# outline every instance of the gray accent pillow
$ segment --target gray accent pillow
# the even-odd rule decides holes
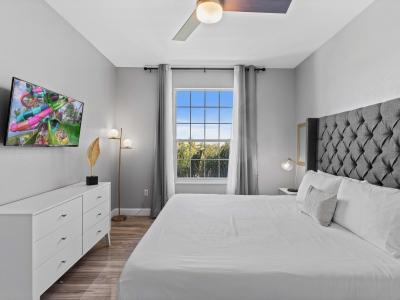
[[[330,225],[336,209],[337,199],[336,195],[327,193],[318,189],[311,185],[310,185],[307,191],[303,207],[302,212],[310,216],[315,220],[322,226],[328,226]]]

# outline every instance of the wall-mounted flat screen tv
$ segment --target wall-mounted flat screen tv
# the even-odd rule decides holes
[[[84,103],[23,80],[17,78],[13,78],[12,83],[9,119],[5,141],[5,146],[79,146],[79,141]]]

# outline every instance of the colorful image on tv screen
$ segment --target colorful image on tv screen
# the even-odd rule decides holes
[[[83,109],[83,103],[72,98],[64,96],[28,82],[14,78],[13,83],[6,145],[27,145],[50,146],[77,146],[79,142]]]

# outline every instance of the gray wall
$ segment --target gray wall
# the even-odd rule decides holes
[[[152,177],[154,137],[156,118],[157,84],[157,72],[144,72],[142,68],[117,68],[117,126],[123,127],[126,135],[133,139],[136,147],[134,151],[123,153],[122,186],[122,207],[129,208],[141,208],[150,206],[148,197],[144,197],[144,188],[150,188]],[[295,123],[294,70],[286,70],[272,69],[258,74],[258,129],[259,142],[258,146],[259,158],[259,181],[261,193],[276,194],[279,186],[291,186],[294,182],[294,174],[284,172],[280,167],[280,163],[289,156],[294,157],[295,151]],[[173,84],[175,88],[233,88],[233,73],[229,71],[209,71],[205,73],[197,71],[174,71]],[[214,184],[177,184],[176,193],[225,193],[225,185]]]
[[[295,106],[295,78],[294,70],[284,69],[267,69],[267,71],[259,74],[257,80],[258,122],[258,155],[259,177],[259,190],[261,194],[277,194],[278,187],[292,187],[294,184],[294,172],[287,172],[281,169],[281,162],[286,161],[288,157],[295,158],[296,139]]]
[[[76,148],[34,148],[0,147],[0,203],[8,202],[83,180],[88,172],[85,156],[87,146],[96,136],[104,135],[107,128],[112,128],[115,114],[113,102],[116,73],[114,66],[106,59],[42,0],[1,0],[0,5],[0,35],[2,40],[0,50],[0,123],[4,124],[8,114],[9,91],[12,76],[16,76],[85,102],[80,147]],[[115,148],[106,140],[102,140],[102,153],[94,172],[104,181],[109,181],[115,176]]]
[[[157,113],[156,109],[157,87],[157,72],[145,72],[140,68],[117,68],[116,101],[116,123],[117,127],[122,127],[124,131],[124,136],[133,139],[135,150],[124,150],[122,154],[121,181],[121,207],[126,208],[146,208],[151,206],[148,197],[144,197],[144,189],[150,189],[152,180],[152,171],[154,151],[156,117]]]
[[[377,0],[338,34],[329,41],[299,66],[296,70],[296,116],[297,122],[302,122],[308,117],[319,117],[369,105],[400,97],[400,36],[399,32],[400,24],[399,14],[400,10],[400,0]],[[298,183],[304,172],[304,168],[298,169],[297,179]]]

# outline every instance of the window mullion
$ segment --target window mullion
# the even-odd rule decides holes
[[[220,103],[220,91],[218,94],[218,126],[218,148],[219,150],[218,157],[220,160],[220,154],[221,150],[220,148],[221,144],[220,135]],[[221,175],[220,164],[221,164],[219,159],[218,164],[218,176],[220,179]]]
[[[204,90],[203,107],[203,144],[204,150],[205,152],[205,148],[206,130],[206,93]],[[203,153],[203,159],[202,157],[203,163],[203,176],[205,179],[206,175],[206,167],[205,163],[204,152]]]
[[[190,118],[190,125],[189,130],[190,128],[189,137],[189,153],[190,157],[189,162],[189,177],[192,178],[192,142],[192,137],[191,132],[192,134],[191,128],[192,130],[192,92],[190,92],[190,106],[189,110]]]

